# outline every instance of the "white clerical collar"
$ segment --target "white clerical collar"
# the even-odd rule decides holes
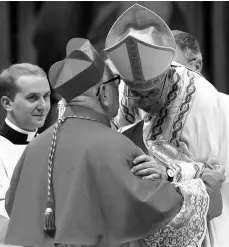
[[[28,135],[27,136],[27,140],[25,141],[29,142],[32,141],[32,140],[35,136],[37,132],[37,128],[36,131],[32,132],[27,131],[22,129],[15,125],[6,118],[5,121],[7,125],[16,131],[20,133]]]

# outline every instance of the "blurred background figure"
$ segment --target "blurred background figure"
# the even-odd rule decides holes
[[[202,54],[200,50],[200,46],[199,43],[196,38],[192,35],[188,33],[181,31],[177,30],[173,30],[172,32],[174,36],[177,45],[174,60],[175,61],[197,72],[201,73],[203,65],[203,59]]]
[[[79,1],[62,1],[58,2],[46,1],[2,1],[0,4],[0,27],[2,39],[0,41],[0,69],[8,66],[13,63],[26,62],[37,64],[47,72],[53,63],[65,57],[65,47],[68,41],[74,37],[80,37],[89,39],[94,47],[104,56],[102,51],[104,47],[105,38],[112,24],[118,17],[122,13],[136,2],[130,1],[118,1],[114,2],[102,1],[98,2],[94,1],[85,2]],[[169,26],[173,30],[180,30],[190,33],[195,36],[200,45],[204,61],[204,65],[202,73],[218,90],[225,93],[229,94],[229,85],[228,80],[229,74],[228,65],[229,46],[227,45],[229,40],[229,29],[227,28],[228,18],[229,3],[214,1],[210,2],[170,1],[140,1],[142,5],[152,10],[162,18]],[[58,96],[51,94],[51,100],[52,108],[45,124],[45,129],[55,120],[57,113],[56,107],[59,100]],[[5,111],[0,108],[0,127],[5,117]]]

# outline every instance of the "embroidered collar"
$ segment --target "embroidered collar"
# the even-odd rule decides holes
[[[26,131],[22,129],[15,125],[6,118],[3,126],[0,130],[0,135],[1,135],[13,143],[13,144],[20,145],[28,144],[35,136],[37,132],[37,130],[33,132]]]

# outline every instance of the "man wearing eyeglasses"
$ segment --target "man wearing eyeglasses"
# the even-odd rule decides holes
[[[229,121],[229,112],[225,108],[221,95],[205,78],[183,66],[173,62],[176,49],[176,45],[173,34],[165,22],[157,15],[145,7],[135,4],[120,16],[113,25],[107,36],[105,46],[105,52],[119,73],[126,85],[123,91],[123,99],[116,122],[122,133],[126,135],[140,147],[150,153],[150,141],[166,140],[171,144],[192,154],[195,160],[210,166],[221,165],[225,167],[226,173],[226,179],[222,186],[221,190],[223,201],[223,214],[209,222],[209,230],[211,237],[208,242],[208,246],[223,247],[228,247],[228,234],[226,229],[229,229],[229,135],[228,131]],[[161,170],[157,167],[152,168],[146,160],[145,165],[136,166],[133,172],[140,176],[151,176],[155,178],[163,175],[165,171]],[[141,114],[140,121],[133,113],[133,107],[137,108]],[[131,102],[132,109],[125,102]],[[168,173],[168,179],[173,179]]]

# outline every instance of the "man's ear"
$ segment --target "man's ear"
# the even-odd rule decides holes
[[[10,111],[12,111],[12,100],[7,96],[2,96],[1,101],[1,103],[4,109],[9,112]]]
[[[194,66],[195,66],[195,70],[200,73],[201,73],[203,65],[203,63],[201,59],[197,59]]]
[[[102,84],[100,87],[100,92],[99,96],[101,101],[104,106],[108,106],[109,105],[109,101],[108,100],[109,96],[108,87],[107,89],[106,85]]]

